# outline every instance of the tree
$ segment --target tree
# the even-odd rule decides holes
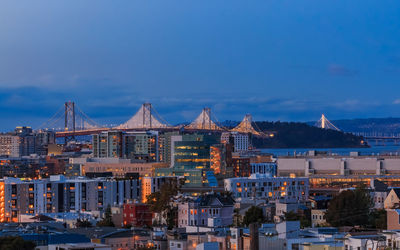
[[[354,190],[347,190],[342,192],[338,195],[333,198],[330,202],[326,214],[326,219],[328,223],[332,226],[336,227],[343,226],[367,226],[369,223],[369,219],[370,211],[372,206],[372,202],[369,194],[367,190],[363,187],[359,187]]]
[[[298,214],[293,211],[289,211],[289,212],[284,213],[285,221],[296,221],[300,220],[300,218],[299,214]]]
[[[6,237],[0,237],[0,249],[5,250],[16,250],[14,249],[23,250],[34,250],[36,246],[36,245],[34,242],[30,241],[26,241],[22,238],[18,236],[8,236]]]
[[[233,217],[234,221],[234,226],[240,226],[241,222],[240,208],[239,210],[239,208],[235,208],[234,211]]]
[[[153,212],[160,213],[164,211],[169,207],[171,199],[176,195],[178,194],[178,189],[175,182],[168,182],[164,184],[163,184],[159,191],[152,193],[151,194],[147,196],[147,202],[150,206],[150,210]]]
[[[172,207],[169,209],[167,209],[166,219],[167,225],[170,230],[174,228],[176,224],[176,221],[178,217],[178,208],[176,207]]]
[[[300,221],[300,224],[301,228],[311,227],[311,221],[306,214],[301,214],[293,212],[295,211],[290,211],[286,213],[284,213],[285,219],[285,221]]]
[[[112,214],[110,205],[106,208],[104,218],[96,224],[99,227],[115,227],[115,226],[112,220]]]
[[[78,218],[76,223],[75,224],[76,227],[79,228],[85,228],[92,227],[91,221],[90,223],[87,219],[80,219]]]
[[[178,194],[179,189],[176,182],[168,182],[163,184],[160,190],[151,194],[147,196],[147,202],[150,206],[150,211],[157,213],[165,218],[167,222],[168,228],[171,229],[175,226],[175,223],[177,215],[177,209],[171,206],[171,202],[174,196]],[[161,224],[161,218],[159,218],[159,224]]]
[[[247,226],[252,223],[259,222],[263,222],[264,220],[263,210],[261,208],[254,206],[253,206],[248,210],[247,210],[243,219],[243,223]]]
[[[382,230],[386,229],[387,225],[387,215],[386,210],[382,209],[378,209],[380,210],[373,210],[370,215],[369,218],[370,218],[370,222],[371,228],[381,229]]]

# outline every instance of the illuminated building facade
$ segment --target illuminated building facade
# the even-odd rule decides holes
[[[260,199],[265,199],[271,201],[278,201],[284,203],[303,203],[307,201],[309,196],[309,182],[308,178],[272,177],[268,175],[254,174],[249,177],[244,177],[225,179],[224,182],[224,186],[225,190],[233,193],[233,197],[238,201],[250,201]]]
[[[26,181],[16,178],[7,178],[0,181],[0,190],[3,190],[0,200],[0,206],[4,207],[4,209],[1,216],[3,221],[12,222],[19,222],[19,214],[28,214],[35,215],[45,212],[45,195],[44,197],[45,182],[41,180]],[[4,204],[2,206],[1,202],[4,198]]]
[[[215,144],[210,147],[210,167],[214,172],[216,175],[220,175],[224,177],[233,177],[232,164],[232,145],[230,144]]]
[[[72,168],[71,171],[70,176],[74,176],[78,168],[80,168],[78,176],[81,175],[83,176],[89,173],[110,173],[116,177],[124,177],[128,174],[135,173],[139,174],[141,176],[153,176],[154,172],[158,165],[163,165],[163,163],[132,162],[130,159],[102,158],[96,158],[88,159],[84,158],[85,161],[81,162],[77,159],[71,158],[69,166]]]
[[[123,132],[121,131],[107,131],[105,132],[101,132],[103,133],[93,135],[92,141],[93,149],[93,156],[99,158],[106,158],[111,157],[118,158],[122,158],[123,154],[122,145],[122,136]]]
[[[350,188],[359,186],[361,183],[369,187],[374,180],[380,180],[387,185],[393,187],[400,187],[400,157],[396,156],[351,156],[347,157],[339,156],[298,156],[294,157],[280,157],[277,159],[278,169],[278,176],[302,176],[309,177],[310,181],[310,189],[317,194],[322,194],[318,191],[328,192],[330,190],[337,192],[343,188]]]
[[[108,132],[103,132],[97,135],[93,135],[92,141],[93,145],[93,156],[97,158],[124,158],[148,162],[155,162],[159,161],[158,144],[158,132],[154,131],[127,132],[119,131],[106,131]]]
[[[250,142],[249,136],[248,134],[235,132],[223,132],[221,135],[221,143],[227,144],[231,144],[233,143],[234,152],[245,152],[249,150],[249,144],[250,146],[249,140]]]
[[[219,137],[215,135],[189,134],[187,135],[182,135],[182,141],[175,141],[174,146],[174,171],[179,171],[184,173],[185,179],[185,185],[190,186],[202,186],[205,181],[206,177],[205,170],[210,170],[210,147],[214,144],[218,143]]]
[[[166,132],[159,135],[159,146],[158,144],[160,162],[162,162],[167,163],[169,167],[170,166],[172,167],[174,162],[173,158],[174,152],[174,142],[177,141],[181,141],[182,139],[182,135],[179,135],[179,132]]]
[[[52,143],[55,143],[55,134],[52,132],[44,132],[40,131],[34,133],[30,127],[16,127],[15,131],[5,134],[0,134],[0,156],[15,157],[28,156],[32,154],[45,155],[47,154],[47,146]]]
[[[145,132],[130,132],[123,134],[123,157],[125,158],[139,160],[143,160],[147,162],[155,162],[159,161],[158,140],[158,131],[147,131]]]
[[[1,134],[0,137],[0,156],[17,157],[21,156],[21,137],[15,135]]]
[[[48,179],[34,180],[27,180],[16,178],[6,178],[0,181],[0,220],[12,222],[18,222],[21,214],[29,214],[33,216],[43,213],[80,212],[87,211],[99,211],[103,210],[109,205],[123,205],[127,200],[138,199],[140,196],[140,183],[139,179],[129,179],[121,180],[100,178],[94,179],[79,178],[71,179],[67,179],[63,176],[52,176]]]
[[[5,184],[4,182],[0,182],[0,223],[5,222],[6,220],[5,202]]]
[[[123,222],[124,226],[140,227],[144,227],[145,226],[150,227],[152,226],[152,222],[153,214],[149,209],[149,205],[145,204],[133,203],[128,203],[123,205]]]
[[[250,159],[249,157],[241,156],[233,156],[232,159],[233,176],[236,177],[249,177],[251,174],[252,169],[250,165]]]

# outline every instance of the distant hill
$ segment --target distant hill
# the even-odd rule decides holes
[[[400,133],[400,118],[395,118],[389,117],[391,118],[377,118],[355,119],[350,119],[336,120],[330,121],[338,128],[343,131],[349,132],[362,133],[373,134],[371,133],[388,134],[393,134]],[[316,122],[308,122],[309,125],[314,125]]]
[[[329,148],[352,147],[360,147],[367,146],[364,142],[362,137],[353,135],[353,134],[327,129],[321,129],[304,123],[294,122],[256,122],[256,124],[261,131],[274,132],[275,136],[271,138],[261,138],[253,137],[253,145],[257,148]]]

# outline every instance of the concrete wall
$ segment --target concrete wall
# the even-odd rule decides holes
[[[277,159],[278,169],[278,176],[287,176],[292,173],[296,174],[298,176],[307,176],[308,172],[311,174],[335,174],[339,175],[354,174],[373,174],[371,175],[380,174],[400,174],[400,157],[346,157],[333,157],[303,157],[293,158],[285,157]]]
[[[400,227],[399,214],[396,210],[388,209],[387,212],[387,230],[400,230]]]

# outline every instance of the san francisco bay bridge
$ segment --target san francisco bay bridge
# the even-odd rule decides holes
[[[74,139],[77,136],[90,135],[100,133],[104,131],[114,130],[131,131],[145,130],[174,131],[182,130],[189,131],[220,131],[218,132],[228,131],[253,134],[255,136],[265,137],[269,135],[262,132],[252,120],[251,114],[246,114],[241,122],[235,128],[227,128],[221,125],[208,107],[204,108],[195,120],[187,125],[174,126],[170,124],[161,117],[154,108],[151,103],[143,103],[137,112],[126,122],[116,126],[107,126],[101,125],[92,119],[87,115],[73,102],[65,102],[63,106],[47,121],[37,128],[40,130],[47,130],[54,131],[57,137],[65,137],[67,141]],[[352,133],[356,135],[362,136],[366,139],[375,140],[396,140],[400,141],[400,134],[386,135],[378,133]],[[324,129],[342,131],[328,120],[323,113],[321,117],[314,126]]]
[[[212,113],[210,108],[204,108],[194,121],[187,125],[174,126],[165,121],[157,112],[153,107],[151,103],[144,103],[134,115],[126,122],[116,126],[103,126],[93,120],[87,115],[73,102],[65,102],[63,106],[46,122],[39,126],[38,130],[48,130],[55,131],[57,137],[64,137],[68,140],[72,140],[75,136],[90,135],[103,132],[103,131],[116,130],[128,131],[147,130],[172,131],[182,130],[191,131],[229,131],[254,134],[256,136],[267,136],[261,132],[253,122],[251,114],[246,114],[243,120],[235,128],[231,129],[226,128],[220,124]]]

